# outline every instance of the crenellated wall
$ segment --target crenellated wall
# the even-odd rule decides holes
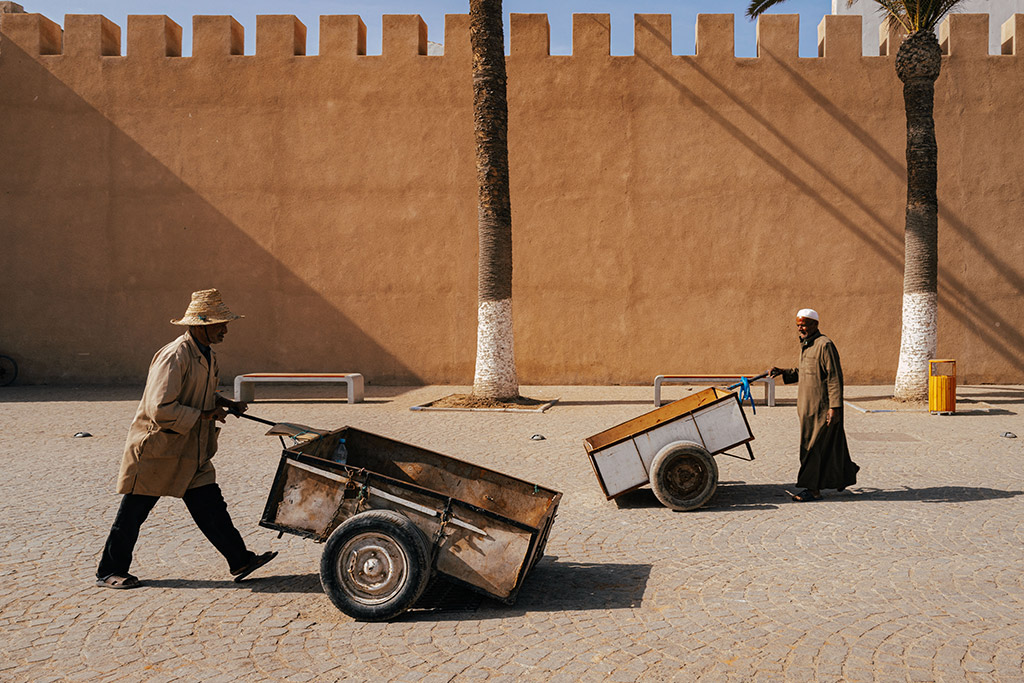
[[[231,17],[194,16],[192,57],[181,57],[181,27],[163,16],[129,16],[126,55],[121,56],[121,28],[100,15],[68,15],[62,28],[38,14],[0,16],[0,293],[0,352],[16,357],[26,382],[140,382],[153,352],[177,332],[167,321],[183,313],[190,291],[215,285],[246,319],[234,324],[220,352],[223,375],[268,370],[360,371],[373,383],[469,383],[474,372],[476,316],[476,200],[468,16],[447,16],[443,56],[426,56],[426,27],[417,15],[384,16],[382,55],[365,56],[366,27],[357,16],[321,16],[318,55],[305,55],[307,28],[292,16],[258,16],[255,55],[244,55],[243,27]],[[827,15],[819,27],[819,58],[799,58],[796,15],[764,15],[757,26],[758,57],[735,58],[733,15],[698,15],[696,56],[673,56],[669,15],[636,15],[634,56],[609,56],[609,16],[574,15],[572,56],[550,56],[547,17],[512,14],[508,57],[517,361],[522,384],[647,383],[658,372],[752,372],[796,362],[794,312],[809,305],[822,313],[822,329],[838,343],[850,383],[890,383],[897,363],[902,289],[905,129],[901,86],[892,67],[898,36],[886,37],[880,57],[861,56],[860,17]],[[940,178],[940,355],[958,359],[961,382],[1024,383],[1024,196],[1024,14],[1004,25],[1004,55],[988,55],[986,15],[951,15],[941,32],[945,54],[935,102]]]

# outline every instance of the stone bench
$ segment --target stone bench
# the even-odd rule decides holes
[[[332,383],[341,382],[347,384],[347,399],[348,403],[362,402],[364,398],[364,380],[362,375],[357,373],[250,373],[236,376],[234,383],[234,397],[236,401],[249,402],[254,401],[256,384],[267,383],[299,384],[306,383]]]

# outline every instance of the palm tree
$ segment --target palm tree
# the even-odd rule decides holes
[[[506,69],[501,0],[470,0],[470,35],[473,58],[474,119],[478,184],[478,340],[473,395],[483,398],[502,400],[518,398],[519,390],[514,358],[512,316],[512,251],[507,132]]]
[[[906,157],[907,165],[907,198],[905,218],[905,258],[901,345],[894,396],[898,400],[921,400],[928,396],[928,360],[936,354],[938,301],[937,290],[937,148],[933,118],[934,85],[941,68],[941,49],[934,31],[944,17],[965,0],[871,0],[877,3],[889,26],[901,26],[907,35],[897,52],[895,62],[896,73],[904,85],[903,89],[907,127]],[[753,19],[783,0],[752,0],[746,13]]]

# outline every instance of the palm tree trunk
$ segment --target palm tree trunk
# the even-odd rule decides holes
[[[470,0],[470,35],[473,57],[474,117],[477,161],[479,261],[478,270],[478,341],[473,394],[484,398],[507,399],[518,397],[519,390],[514,358],[512,315],[512,247],[507,136],[506,72],[501,0]]]
[[[941,49],[932,30],[921,30],[909,36],[900,47],[896,59],[896,71],[903,83],[907,126],[906,158],[908,175],[905,232],[905,262],[901,346],[894,396],[898,400],[922,400],[928,395],[928,360],[935,357],[937,346],[937,211],[937,148],[933,118],[934,87],[941,65]]]

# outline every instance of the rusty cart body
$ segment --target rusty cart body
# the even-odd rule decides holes
[[[350,427],[318,433],[284,448],[260,525],[325,543],[319,571],[324,590],[339,609],[357,619],[375,621],[390,619],[411,608],[435,573],[511,605],[529,571],[542,556],[561,496],[559,492],[432,451]]]
[[[749,443],[754,439],[737,393],[711,387],[642,415],[585,439],[585,447],[602,490],[609,500],[649,484],[660,502],[674,510],[689,510],[700,507],[712,497],[718,483],[718,468],[713,456],[745,444],[749,460],[755,459]]]

